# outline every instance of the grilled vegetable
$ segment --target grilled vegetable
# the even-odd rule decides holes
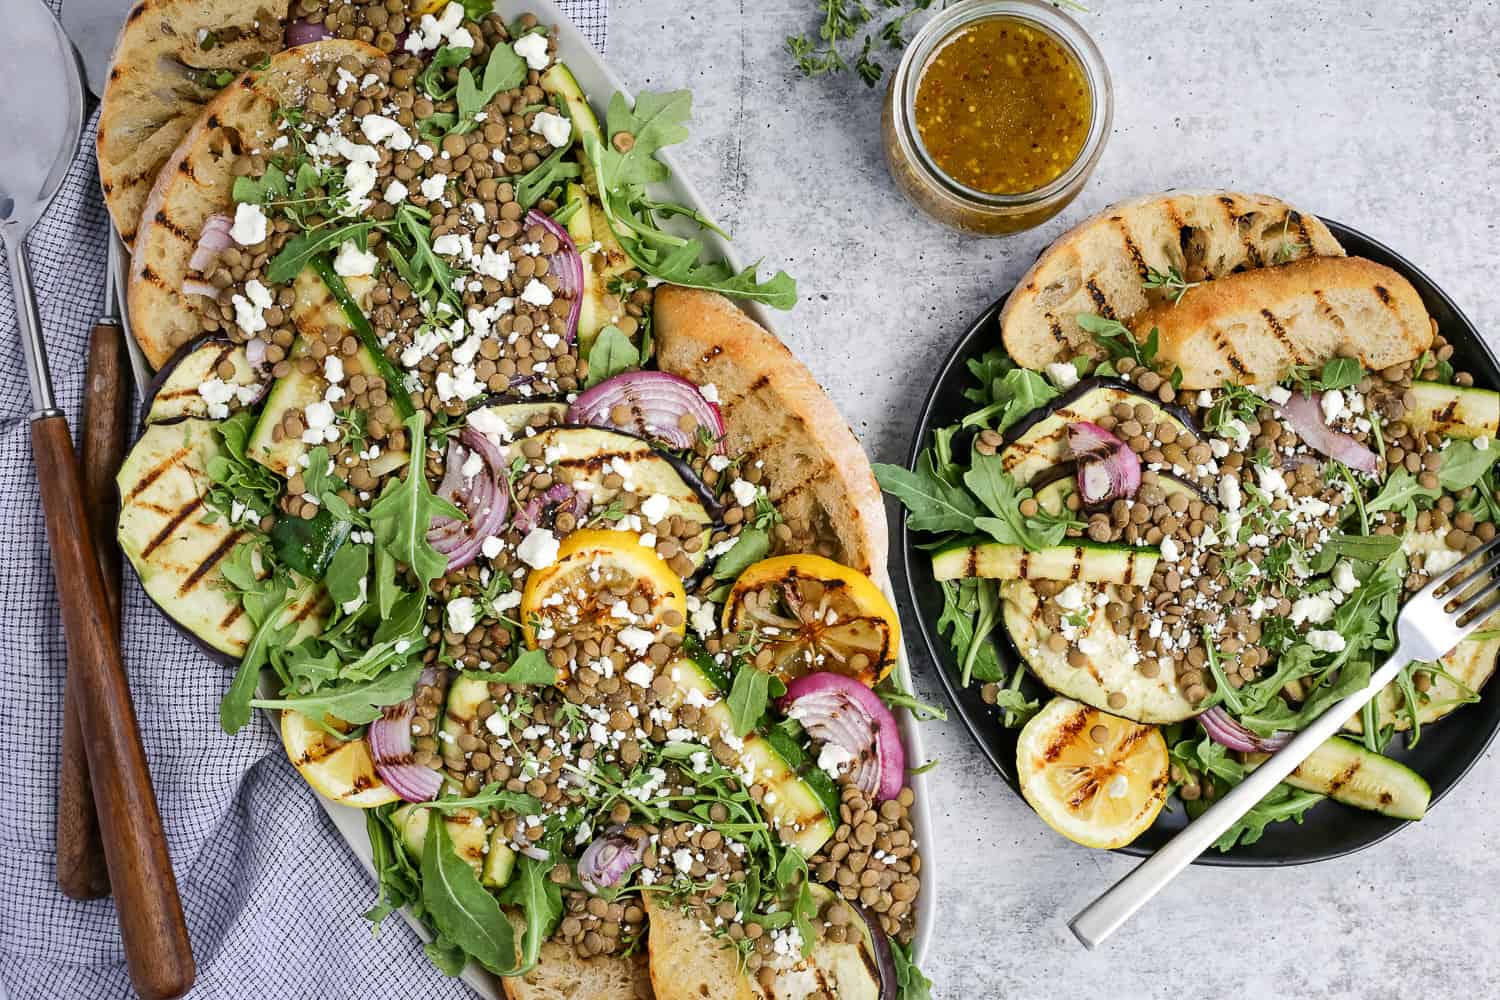
[[[468,863],[481,878],[487,879],[490,873],[489,852],[496,848],[495,840],[482,817],[456,812],[445,816],[444,820],[456,855]],[[408,803],[395,810],[390,818],[401,833],[403,847],[411,858],[419,864],[434,809]],[[499,845],[502,855],[510,855],[508,867],[503,857],[494,864],[494,874],[504,876],[504,882],[509,880],[509,868],[513,868],[514,855],[501,838]]]
[[[1127,845],[1153,824],[1167,797],[1169,761],[1165,742],[1157,728],[1141,725],[1101,712],[1065,698],[1055,698],[1024,726],[1017,742],[1017,771],[1022,793],[1037,814],[1055,831],[1084,846],[1111,849]]]
[[[468,424],[476,430],[502,442],[524,435],[526,427],[539,428],[562,424],[568,408],[567,404],[559,402],[510,402],[500,398],[494,398],[470,411],[466,419]]]
[[[741,738],[735,738],[733,723],[721,690],[703,669],[687,657],[677,657],[665,670],[674,683],[671,690],[661,698],[663,706],[672,709],[687,704],[699,707],[699,731],[707,737],[721,737],[736,758],[730,769],[776,794],[764,798],[763,807],[783,842],[797,848],[809,858],[834,834],[834,823],[821,797],[811,785],[797,776],[793,768],[762,735],[752,732]]]
[[[474,677],[461,674],[454,678],[449,687],[441,724],[442,738],[456,744],[458,737],[469,732],[473,720],[477,718],[480,705],[491,698],[486,681]]]
[[[248,389],[257,394],[251,399],[258,399],[268,386],[266,379],[249,361],[245,348],[226,339],[211,338],[197,341],[181,349],[157,374],[146,394],[147,402],[141,421],[148,424],[170,422],[186,418],[214,418],[209,401],[200,390],[209,381],[223,382],[232,387]],[[237,411],[245,405],[236,391],[224,404],[227,412],[219,412],[220,417]],[[219,372],[225,363],[233,367],[233,373],[227,380]]]
[[[1038,480],[1033,482],[1034,496],[1043,511],[1056,515],[1067,509],[1067,498],[1077,493],[1076,475],[1072,466],[1063,465],[1044,475]],[[1191,499],[1207,500],[1200,489],[1193,484],[1169,472],[1156,471],[1156,485],[1168,496],[1177,493],[1186,494]]]
[[[623,489],[604,486],[604,477],[612,472],[623,477],[643,502],[656,494],[668,500],[664,519],[674,515],[703,526],[697,551],[685,553],[696,568],[706,560],[709,536],[713,519],[702,498],[665,457],[658,453],[646,441],[613,431],[595,428],[557,427],[541,431],[533,438],[542,445],[543,460],[548,464],[555,481],[578,490],[584,483],[596,506],[609,504]],[[654,530],[643,516],[642,531]]]
[[[1053,634],[1043,620],[1041,599],[1029,581],[1015,580],[1003,584],[1004,620],[1010,638],[1036,678],[1052,691],[1121,717],[1149,724],[1164,724],[1181,721],[1198,713],[1196,707],[1176,688],[1171,665],[1164,665],[1154,678],[1142,673],[1140,659],[1129,640],[1115,631],[1094,598],[1100,593],[1117,600],[1113,586],[1076,583],[1077,607],[1063,612],[1081,622],[1070,645],[1085,658],[1083,667],[1071,666],[1067,651],[1053,650],[1048,642]]]
[[[1198,433],[1191,417],[1179,407],[1165,405],[1120,379],[1110,378],[1091,378],[1082,381],[1011,428],[1002,455],[1002,466],[1018,484],[1026,485],[1055,466],[1068,462],[1072,457],[1068,441],[1068,428],[1071,423],[1093,422],[1110,415],[1116,405],[1145,406],[1151,411],[1151,419],[1158,422],[1168,420],[1176,423],[1179,434]]]
[[[287,710],[282,712],[281,737],[290,761],[313,789],[337,803],[358,808],[371,808],[399,800],[399,796],[379,779],[366,743],[361,737],[343,741],[299,712]],[[345,732],[350,728],[338,720],[327,718],[323,722],[334,731]]]
[[[1457,708],[1474,700],[1493,674],[1500,654],[1500,637],[1462,642],[1439,661],[1442,673],[1431,673],[1431,684],[1427,691],[1417,691],[1416,717],[1423,726],[1438,721]],[[1393,683],[1381,692],[1375,702],[1377,724],[1380,728],[1393,727],[1398,731],[1406,731],[1412,727],[1411,715],[1399,686]],[[1363,734],[1363,718],[1357,714],[1346,723],[1345,730],[1357,734]],[[1486,631],[1500,626],[1500,615],[1495,615],[1483,627]]]
[[[1416,405],[1406,410],[1403,421],[1415,432],[1436,432],[1446,437],[1467,438],[1493,438],[1500,433],[1500,391],[1415,380],[1409,390],[1416,398]]]
[[[1356,742],[1340,737],[1332,737],[1321,746],[1288,777],[1285,783],[1297,788],[1320,793],[1344,804],[1402,819],[1421,820],[1431,797],[1430,787],[1423,778],[1406,766],[1388,757],[1368,751]],[[1255,764],[1264,760],[1267,755],[1253,755],[1247,758],[1247,763]]]
[[[208,462],[222,451],[209,420],[186,419],[176,424],[149,426],[123,464],[118,475],[121,503],[118,535],[121,547],[136,569],[148,595],[174,621],[221,658],[235,666],[255,629],[223,579],[219,566],[249,534],[207,508],[204,500],[212,485],[207,472]],[[321,628],[320,587],[304,584],[285,619],[302,621],[299,636],[314,633]]]
[[[552,631],[562,636],[584,626],[600,637],[624,635],[626,629],[649,632],[654,643],[669,633],[685,632],[686,598],[681,581],[655,551],[642,545],[633,533],[583,528],[566,536],[552,565],[529,572],[519,608],[525,640],[530,648],[538,648],[538,632]],[[617,611],[622,593],[644,597],[650,606],[644,613],[623,617]]]
[[[1019,546],[991,543],[953,546],[933,554],[933,576],[940,581],[971,577],[999,579],[1039,579],[1146,585],[1161,556],[1156,548],[1075,540],[1075,545],[1065,545],[1029,552]]]

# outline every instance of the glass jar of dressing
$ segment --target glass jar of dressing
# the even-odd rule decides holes
[[[889,84],[883,118],[883,136],[888,163],[897,186],[918,207],[938,221],[963,232],[991,237],[1033,228],[1062,210],[1080,191],[1101,154],[1111,126],[1113,101],[1110,81],[1101,54],[1075,20],[1043,0],[962,0],[933,17],[909,44]]]

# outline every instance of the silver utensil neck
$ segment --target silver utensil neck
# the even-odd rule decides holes
[[[116,256],[120,253],[118,240],[114,235],[112,225],[108,239],[108,250],[105,271],[105,281],[101,312],[101,321],[117,321],[121,311],[116,280]]]
[[[35,293],[24,244],[24,234],[17,228],[11,228],[3,233],[16,306],[20,337],[30,385],[34,414],[57,410]]]

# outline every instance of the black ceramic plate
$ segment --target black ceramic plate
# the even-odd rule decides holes
[[[993,709],[982,702],[977,685],[960,689],[956,660],[935,627],[942,608],[941,588],[932,578],[928,555],[914,547],[918,540],[903,522],[900,530],[901,574],[906,582],[906,596],[930,658],[937,663],[939,677],[962,722],[1005,781],[1019,794],[1014,757],[1018,730],[1002,728]],[[1325,801],[1307,812],[1304,823],[1272,823],[1258,842],[1222,853],[1210,849],[1197,863],[1230,866],[1270,866],[1308,863],[1337,857],[1369,847],[1399,830],[1406,822]],[[1500,726],[1500,698],[1492,694],[1429,727],[1425,725],[1416,750],[1406,749],[1400,737],[1393,741],[1389,753],[1421,774],[1431,785],[1434,805],[1456,784],[1484,752]],[[1454,367],[1472,372],[1478,385],[1500,387],[1500,366],[1476,330],[1451,299],[1414,265],[1378,242],[1337,223],[1327,223],[1350,255],[1363,256],[1393,268],[1412,281],[1443,336],[1455,347]],[[973,383],[965,362],[1000,344],[998,315],[1005,300],[1003,296],[976,321],[947,357],[927,395],[907,462],[913,469],[934,428],[956,423],[970,408],[961,391]],[[1187,822],[1179,802],[1171,811],[1163,810],[1155,824],[1122,852],[1143,857],[1160,847]],[[1007,638],[999,639],[1000,660],[1010,667],[1019,657]],[[1039,685],[1030,693],[1044,697]]]

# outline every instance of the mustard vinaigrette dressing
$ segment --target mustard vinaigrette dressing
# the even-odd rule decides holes
[[[1075,162],[1088,137],[1094,102],[1081,63],[1053,34],[1013,17],[993,17],[977,21],[955,33],[930,59],[918,82],[914,117],[921,141],[937,167],[960,184],[990,194],[1012,195],[1035,191],[1055,181]]]

